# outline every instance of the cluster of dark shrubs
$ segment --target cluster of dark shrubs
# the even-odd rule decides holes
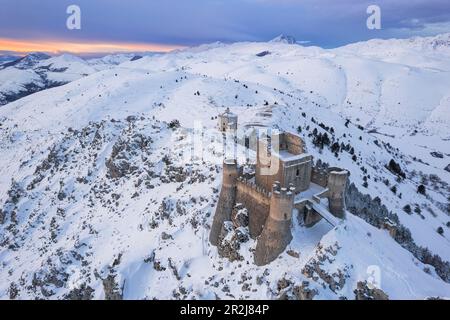
[[[422,263],[430,265],[434,267],[439,277],[446,282],[450,283],[450,262],[442,260],[441,256],[431,253],[428,248],[421,247],[416,244],[413,239],[410,230],[401,224],[396,214],[389,211],[385,205],[381,204],[381,200],[378,196],[373,199],[368,195],[362,194],[353,183],[348,186],[346,194],[346,203],[348,211],[363,219],[370,224],[381,229],[387,218],[396,224],[396,230],[394,240],[404,248],[412,253]],[[411,212],[411,207],[408,205],[402,209],[406,212]],[[440,233],[439,227],[437,232]]]
[[[395,160],[391,159],[387,167],[388,170],[394,174],[404,179],[406,178],[406,174],[405,173],[402,169],[401,167]]]

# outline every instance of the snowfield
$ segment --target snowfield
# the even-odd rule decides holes
[[[285,41],[262,43],[211,44],[135,60],[129,57],[104,58],[88,63],[76,57],[64,55],[41,61],[31,70],[11,67],[0,70],[0,89],[8,91],[24,83],[39,83],[35,69],[47,69],[47,79],[69,83],[35,93],[0,107],[0,299],[280,299],[355,299],[359,286],[375,277],[379,288],[391,299],[450,298],[450,63],[450,33],[435,37],[400,40],[375,40],[327,50],[316,47],[305,47]],[[227,108],[238,115],[240,126],[259,124],[300,134],[305,140],[308,151],[315,158],[350,171],[350,181],[358,191],[349,196],[347,219],[334,228],[323,220],[310,229],[303,227],[295,213],[292,227],[293,239],[286,252],[268,266],[258,267],[253,264],[254,239],[242,241],[236,251],[241,260],[231,262],[207,242],[221,183],[221,163],[208,158],[207,154],[220,155],[221,145],[216,133],[217,115]],[[199,127],[204,129],[204,158],[189,158],[194,133]],[[394,239],[379,225],[387,215],[398,226],[399,232]],[[393,159],[402,171],[397,173],[389,164]],[[417,193],[418,185],[424,185],[426,193]],[[330,142],[319,143],[326,132]],[[364,295],[369,296],[375,291],[367,287]]]
[[[124,62],[132,60],[136,60],[141,57],[133,54],[120,54],[110,55],[100,58],[85,60],[70,54],[63,54],[59,56],[51,57],[42,53],[33,53],[26,56],[0,65],[0,106],[16,100],[33,93],[50,88],[66,84],[73,81],[102,70],[114,67]]]

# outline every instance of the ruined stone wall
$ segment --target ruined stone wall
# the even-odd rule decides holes
[[[310,185],[312,172],[312,156],[309,156],[302,159],[300,159],[294,162],[286,162],[281,161],[281,173],[279,174],[280,178],[281,185],[285,187],[289,186],[289,184],[293,184],[296,188],[296,193],[304,191],[308,189]],[[275,180],[271,183],[273,183],[278,180]]]
[[[285,162],[274,156],[271,161],[271,165],[270,169],[261,165],[259,162],[256,169],[256,183],[264,187],[265,189],[270,190],[275,182],[280,182],[282,187],[287,187],[292,183],[296,188],[296,193],[307,190],[309,188],[312,177],[312,156],[310,156],[294,161]],[[274,174],[265,175],[261,168],[272,171],[264,171]],[[326,179],[323,185],[326,186]]]
[[[322,218],[314,209],[313,210],[310,201],[306,199],[302,201],[294,204],[294,208],[297,209],[298,213],[298,222],[308,228],[312,227],[322,219]]]
[[[322,220],[322,216],[317,213],[314,209],[309,209],[304,212],[303,217],[304,226],[308,228],[310,228],[312,227],[320,221]]]
[[[260,187],[249,181],[242,178],[238,178],[237,182],[236,203],[240,203],[244,205],[248,212],[249,218],[249,231],[252,238],[259,236],[269,214],[270,208],[270,195],[264,188]]]
[[[311,177],[311,182],[312,182],[323,187],[327,187],[328,181],[328,165],[322,163],[320,158],[312,168]]]
[[[290,133],[284,133],[280,135],[279,141],[280,145],[280,149],[283,149],[295,155],[303,154],[305,152],[303,140],[298,136]]]
[[[322,220],[322,216],[315,211],[312,207],[310,201],[306,199],[302,201],[294,204],[294,208],[297,209],[298,213],[298,219],[299,223],[304,225],[305,227],[309,228],[313,227],[316,223]]]
[[[257,145],[257,156],[256,183],[262,186],[268,190],[271,190],[273,184],[277,181],[281,182],[282,186],[286,187],[292,182],[297,188],[297,192],[306,190],[309,186],[311,179],[312,155],[302,159],[298,159],[296,163],[289,162],[285,163],[272,153],[281,150],[286,150],[294,155],[304,154],[304,144],[301,138],[295,135],[287,133],[277,135],[273,135],[272,139],[264,138],[259,139]],[[273,149],[275,144],[278,144],[273,151]],[[297,170],[299,170],[299,174],[297,176]]]
[[[298,210],[299,214],[303,212],[308,202],[306,199],[303,199],[303,200],[294,204],[294,209]]]

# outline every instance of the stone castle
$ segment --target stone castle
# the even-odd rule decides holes
[[[244,166],[239,166],[236,159],[225,159],[223,163],[223,175],[222,186],[210,233],[210,243],[216,246],[221,242],[220,236],[225,222],[232,221],[233,210],[236,205],[246,207],[248,214],[248,224],[250,237],[257,240],[257,244],[254,259],[256,265],[265,265],[276,259],[286,248],[292,239],[291,227],[294,208],[298,211],[300,220],[307,228],[324,219],[334,226],[345,217],[345,190],[349,173],[339,168],[330,168],[318,161],[314,164],[312,156],[306,153],[304,142],[299,136],[291,133],[276,133],[257,137],[256,148],[256,164],[253,170],[244,170]],[[231,132],[236,134],[238,117],[228,110],[219,116],[219,128],[221,132]],[[244,145],[249,146],[247,140]]]

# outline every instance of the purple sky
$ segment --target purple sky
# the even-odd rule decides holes
[[[63,39],[69,41],[102,41],[156,43],[182,45],[193,45],[217,41],[231,42],[238,41],[266,41],[282,33],[293,36],[298,40],[309,41],[313,44],[325,47],[332,47],[371,38],[406,37],[417,35],[431,35],[450,31],[450,0],[387,0],[377,1],[355,0],[130,0],[40,0],[36,1],[24,0],[0,0],[0,38],[27,39]],[[76,4],[81,7],[82,17],[82,30],[72,31],[66,29],[66,7],[71,4]],[[366,25],[366,7],[371,4],[380,5],[382,12],[382,30],[367,30]]]

